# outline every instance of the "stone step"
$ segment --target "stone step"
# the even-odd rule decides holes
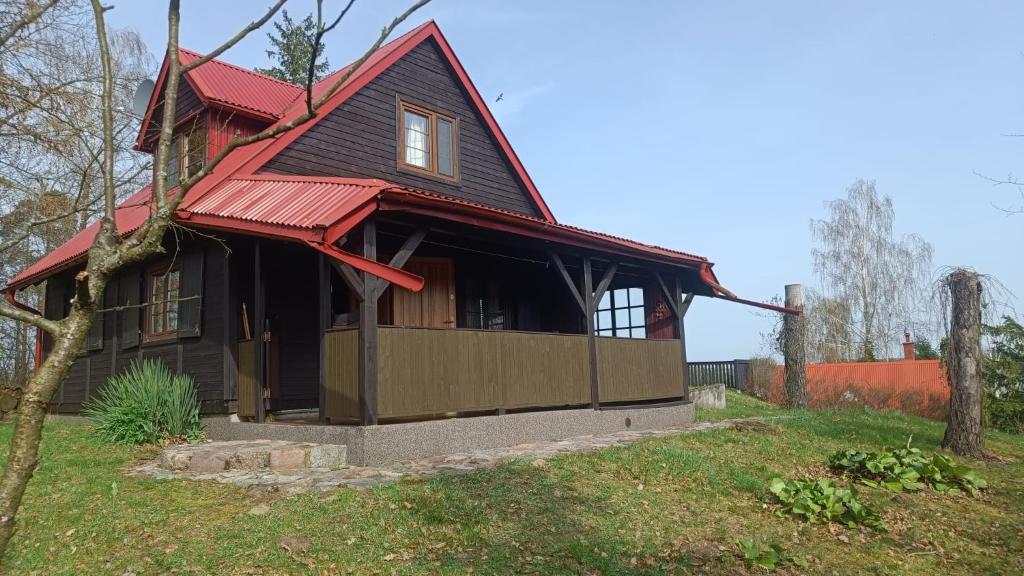
[[[221,441],[190,445],[178,445],[165,448],[160,459],[160,466],[166,470],[187,471],[202,474],[208,474],[232,470],[267,470],[284,471],[304,469],[331,469],[344,466],[346,462],[347,446],[337,444],[320,444],[274,440],[255,440],[251,441]]]

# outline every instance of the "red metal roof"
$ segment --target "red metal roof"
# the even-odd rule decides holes
[[[101,223],[97,221],[75,235],[71,239],[30,266],[9,281],[8,286],[24,287],[40,281],[60,270],[72,265],[90,249]],[[128,198],[116,209],[115,220],[119,234],[124,235],[138,229],[148,217],[150,212],[149,203],[151,192],[150,186],[146,186]]]
[[[178,218],[193,225],[290,238],[307,242],[331,243],[385,202],[390,202],[390,209],[405,209],[402,203],[426,205],[442,216],[458,212],[486,221],[490,227],[676,265],[697,268],[712,294],[732,295],[719,286],[707,258],[557,223],[435,23],[431,20],[382,47],[365,62],[320,109],[319,120],[420,43],[433,38],[544,215],[541,219],[424,191],[399,187],[380,180],[281,176],[255,173],[282,149],[316,123],[316,119],[272,139],[234,149],[214,171],[190,190],[180,206]],[[214,59],[187,75],[203,99],[279,118],[277,122],[287,122],[304,112],[301,88]],[[95,235],[95,227],[91,227],[11,280],[9,286],[23,287],[44,279],[48,274],[83,257]],[[123,234],[133,231],[143,222],[149,210],[139,206],[149,198],[148,187],[131,198],[118,211],[118,227]],[[314,97],[323,93],[346,69],[341,69],[314,85]],[[182,50],[182,62],[193,62],[200,55]]]
[[[366,179],[285,177],[259,175],[245,178],[227,180],[215,189],[193,202],[183,203],[181,210],[186,213],[305,229],[326,228],[391,184],[380,180]]]
[[[276,119],[282,116],[287,106],[304,92],[304,88],[220,60],[214,59],[185,74],[197,89],[200,98],[225,108],[258,114]],[[184,66],[202,58],[201,54],[181,48],[179,59]]]

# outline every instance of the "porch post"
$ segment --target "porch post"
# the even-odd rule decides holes
[[[585,300],[585,308],[584,312],[588,342],[589,361],[590,371],[591,403],[593,410],[599,410],[599,385],[596,343],[594,321],[594,314],[595,308],[591,260],[589,257],[583,257],[583,277],[584,285],[583,296]]]
[[[373,425],[377,424],[378,392],[378,312],[376,293],[378,278],[362,271],[362,289],[359,319],[359,383],[360,421],[361,425]],[[377,238],[375,221],[367,219],[363,225],[362,257],[376,261],[377,257]]]
[[[685,325],[684,318],[690,304],[694,297],[693,293],[683,296],[682,285],[678,276],[675,279],[675,287],[673,297],[677,321],[677,331],[680,342],[682,369],[682,374],[683,400],[687,402],[690,400],[689,391],[688,366],[685,335]]]
[[[325,338],[325,332],[332,324],[330,269],[324,254],[319,252],[318,261],[319,301],[319,379],[318,406],[318,418],[321,423],[326,423],[327,360]]]
[[[257,422],[261,423],[265,421],[265,405],[263,396],[267,381],[267,361],[265,347],[265,281],[263,277],[261,261],[261,242],[256,239],[254,250],[254,331],[257,372],[256,384],[257,388],[255,395],[256,402],[255,413]]]

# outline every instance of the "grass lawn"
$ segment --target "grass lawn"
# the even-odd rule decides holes
[[[269,513],[249,515],[256,503],[243,489],[210,483],[129,479],[120,474],[124,465],[153,454],[152,449],[103,446],[91,437],[86,426],[56,422],[47,425],[43,461],[30,486],[8,558],[9,572],[46,574],[281,573],[429,574],[500,573],[579,574],[748,573],[734,543],[741,538],[781,544],[789,554],[805,559],[806,567],[782,566],[778,573],[847,574],[1024,574],[1024,437],[990,433],[986,445],[1009,462],[973,464],[991,486],[980,498],[938,496],[932,493],[898,494],[861,487],[861,500],[880,511],[891,529],[885,533],[808,524],[774,515],[765,505],[765,487],[772,477],[826,476],[825,457],[839,447],[877,448],[903,444],[911,434],[915,445],[929,450],[939,443],[945,425],[891,413],[788,413],[731,393],[728,410],[699,412],[702,421],[747,415],[786,415],[777,432],[740,432],[728,429],[650,440],[627,447],[558,457],[542,467],[519,462],[456,477],[268,501]],[[0,440],[8,441],[10,425],[0,426]]]

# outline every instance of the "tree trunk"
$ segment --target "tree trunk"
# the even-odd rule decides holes
[[[67,374],[84,342],[91,325],[96,305],[81,307],[75,305],[65,323],[61,335],[55,340],[53,349],[41,367],[35,372],[26,385],[18,407],[10,449],[3,475],[0,479],[0,563],[3,562],[9,542],[15,531],[16,516],[27,485],[37,467],[40,442],[48,403]]]
[[[948,382],[951,390],[949,419],[941,447],[949,449],[958,455],[977,458],[985,455],[982,440],[982,385],[981,370],[982,366],[981,335],[981,283],[977,273],[958,269],[946,277],[945,283],[951,298],[951,314],[949,340],[949,352],[947,360]]]
[[[801,315],[785,314],[783,319],[785,391],[785,406],[795,408],[807,408],[806,396],[805,352],[805,318]],[[802,291],[800,284],[785,285],[785,307],[803,309]]]

